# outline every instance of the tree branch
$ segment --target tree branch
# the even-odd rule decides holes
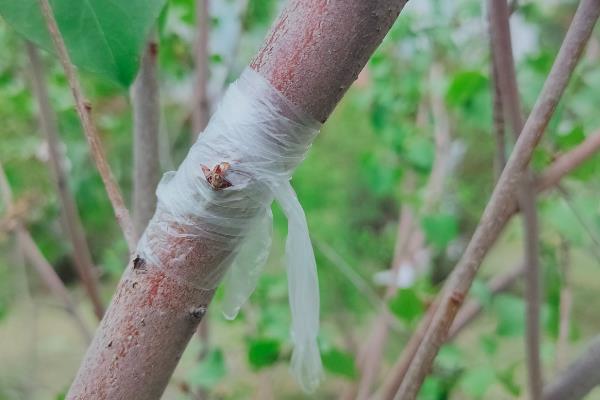
[[[126,207],[121,193],[108,164],[98,133],[92,119],[90,103],[86,101],[74,67],[71,61],[65,44],[48,0],[38,0],[49,32],[58,55],[59,60],[66,74],[76,107],[91,153],[103,182],[110,200],[118,223],[122,230],[131,254],[135,249],[135,235],[129,212]]]
[[[154,259],[136,258],[130,263],[69,391],[67,399],[107,398],[152,400],[160,397],[170,378],[179,358],[211,301],[214,290],[200,290],[187,282],[197,282],[218,267],[232,252],[223,245],[215,246],[209,239],[199,238],[191,232],[203,227],[171,223],[168,228],[179,235],[167,235],[159,213],[144,233],[150,243],[160,243],[153,249]],[[253,68],[268,80],[289,100],[319,119],[325,119],[358,73],[390,27],[404,5],[405,0],[383,0],[334,2],[322,0],[292,0],[285,9],[267,38],[265,46],[252,64]],[[169,274],[164,273],[164,268],[169,268]],[[335,61],[329,54],[336,54]]]
[[[478,316],[483,309],[483,305],[478,300],[471,300],[461,307],[449,331],[447,342],[454,340],[459,333]],[[495,276],[488,282],[487,286],[492,296],[496,295],[507,290],[520,278],[524,275],[525,269],[524,263],[522,263],[517,266],[502,274]]]
[[[36,99],[38,104],[40,125],[48,145],[50,166],[52,170],[55,186],[60,199],[61,207],[61,215],[64,229],[72,245],[73,257],[76,270],[87,294],[93,306],[94,312],[99,320],[103,317],[104,307],[101,300],[98,287],[99,283],[75,200],[70,190],[67,174],[64,168],[63,157],[60,148],[60,140],[57,129],[55,116],[51,107],[45,81],[45,75],[42,62],[37,49],[32,43],[27,42],[26,47],[32,71],[32,81]]]
[[[195,86],[193,95],[192,124],[192,138],[195,140],[199,134],[206,126],[209,120],[210,106],[208,95],[208,73],[209,65],[208,60],[209,52],[208,45],[210,16],[209,15],[209,0],[196,0],[196,19],[197,33],[195,49]]]
[[[434,359],[447,334],[459,308],[462,303],[485,256],[491,247],[511,212],[510,207],[518,184],[521,180],[522,174],[529,162],[533,151],[541,137],[552,115],[588,40],[600,12],[600,2],[593,0],[582,0],[578,8],[559,53],[540,95],[527,121],[511,156],[501,176],[472,239],[441,293],[439,305],[396,396],[397,399],[410,400],[415,398],[424,379],[429,372]]]
[[[494,137],[496,141],[495,146],[495,173],[496,181],[500,176],[506,163],[505,125],[504,124],[504,111],[502,105],[496,63],[492,52],[491,69],[492,69],[493,91],[493,129]]]
[[[134,129],[134,147],[133,156],[134,160],[133,215],[136,241],[140,236],[154,213],[156,205],[156,198],[155,191],[160,175],[158,138],[160,126],[160,107],[157,58],[158,46],[156,39],[151,38],[143,55],[138,75],[131,89]]]
[[[537,400],[541,399],[543,381],[540,357],[540,301],[541,295],[539,271],[539,242],[535,189],[532,184],[534,179],[531,170],[527,167],[518,191],[518,201],[522,211],[525,236],[524,244],[526,269],[525,273],[526,321],[526,351],[529,391],[531,400]],[[493,55],[492,59],[496,66],[495,70],[501,98],[502,108],[506,110],[515,138],[518,138],[523,128],[523,119],[514,63],[512,49],[509,19],[509,9],[506,1],[489,0],[491,40]]]
[[[556,160],[549,166],[545,170],[536,181],[536,190],[538,194],[545,192],[556,187],[564,177],[591,157],[597,153],[600,148],[600,131],[588,137],[585,141]],[[414,333],[409,343],[395,365],[390,371],[385,379],[381,390],[377,393],[382,395],[381,399],[392,399],[400,384],[405,375],[397,375],[406,373],[406,368],[412,357],[408,352],[412,351],[414,356],[414,347],[417,340],[420,344],[421,337],[416,333]],[[467,318],[470,313],[477,313],[481,311],[481,306],[478,306],[479,310],[474,310],[478,303],[468,303],[462,307],[455,320],[450,331],[448,340],[458,334],[462,328],[462,320]],[[512,217],[519,211],[514,198],[510,207],[510,212],[505,220],[498,221],[502,228],[501,232]],[[509,272],[505,277],[516,280],[518,276],[511,277]],[[435,310],[432,306],[428,312]],[[496,239],[500,236],[498,232]],[[427,318],[431,318],[430,314]]]
[[[588,136],[582,142],[568,152],[557,158],[536,180],[536,188],[538,192],[546,190],[557,185],[563,177],[578,167],[589,158],[597,153],[600,148],[600,130]]]

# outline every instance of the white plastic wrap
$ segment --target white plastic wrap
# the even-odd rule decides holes
[[[162,265],[153,251],[172,242],[169,237],[185,243],[186,239],[203,240],[216,250],[230,252],[230,256],[206,273],[200,281],[186,283],[202,289],[211,289],[217,286],[226,272],[225,283],[224,315],[228,318],[235,318],[241,306],[254,290],[270,250],[272,225],[271,205],[274,199],[280,204],[288,220],[288,233],[285,256],[287,272],[294,347],[291,366],[294,375],[304,390],[313,391],[318,384],[323,373],[317,341],[319,325],[319,295],[316,265],[304,212],[290,183],[293,171],[303,159],[320,127],[319,123],[296,108],[254,70],[246,69],[238,80],[230,86],[208,125],[177,171],[165,174],[157,190],[158,201],[157,212],[153,220],[163,231],[163,235],[143,236],[138,247],[138,253],[155,265]],[[188,257],[184,249],[172,257]],[[166,274],[172,273],[169,268],[163,267]],[[175,224],[186,229],[172,229]]]

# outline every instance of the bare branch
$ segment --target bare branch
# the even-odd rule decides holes
[[[373,398],[380,400],[388,400],[393,398],[404,377],[409,365],[416,351],[416,348],[421,341],[421,337],[424,332],[425,327],[423,324],[419,326],[420,331],[413,333],[401,356],[391,369],[380,389]],[[447,342],[451,341],[469,324],[480,314],[483,309],[483,305],[475,300],[471,300],[462,307],[456,318],[448,336]],[[492,295],[495,295],[509,289],[524,272],[524,266],[520,265],[503,274],[497,276],[491,279],[487,286]],[[435,302],[430,308],[424,318],[430,320],[435,309]]]
[[[142,58],[138,75],[132,87],[131,93],[133,110],[134,132],[134,155],[133,215],[136,240],[140,237],[154,213],[156,202],[155,190],[159,180],[160,171],[159,162],[159,149],[158,144],[160,124],[160,108],[157,59],[158,43],[152,38],[148,44]]]
[[[539,271],[539,241],[535,189],[532,184],[533,178],[531,171],[528,167],[518,191],[518,198],[523,217],[525,236],[525,262],[526,268],[525,279],[526,287],[525,291],[526,303],[526,351],[529,391],[531,400],[541,400],[543,382],[540,355],[540,305],[541,295]],[[489,0],[491,40],[492,44],[493,61],[496,65],[495,69],[497,80],[497,85],[500,91],[502,106],[506,111],[514,136],[518,137],[523,128],[523,119],[513,57],[509,21],[509,9],[506,1]]]
[[[527,121],[511,156],[501,176],[472,239],[458,264],[446,284],[440,298],[439,305],[396,396],[397,399],[410,400],[415,398],[437,354],[483,260],[511,213],[510,205],[513,201],[516,189],[529,162],[533,151],[541,137],[552,115],[588,40],[600,12],[600,3],[596,0],[582,0],[578,8],[559,53],[540,95]]]
[[[91,153],[103,182],[112,205],[117,221],[121,228],[131,254],[135,249],[135,235],[129,212],[126,207],[121,193],[111,171],[97,131],[92,119],[90,103],[86,101],[74,67],[71,61],[65,44],[48,0],[39,0],[43,15],[49,32],[58,55],[59,60],[66,74],[76,107]]]
[[[491,62],[493,90],[493,129],[494,137],[496,141],[495,146],[495,173],[496,181],[500,176],[506,163],[506,149],[505,136],[504,113],[504,109],[503,109],[498,78],[497,68],[493,52],[492,53],[492,58]]]
[[[40,125],[48,145],[50,166],[53,174],[56,190],[59,196],[62,210],[61,215],[64,228],[72,246],[74,262],[79,277],[89,298],[93,305],[94,311],[98,319],[101,319],[104,312],[104,307],[101,300],[98,287],[99,283],[75,200],[70,190],[66,171],[64,167],[63,158],[60,148],[60,140],[56,124],[56,119],[50,103],[46,85],[43,64],[38,51],[32,43],[27,42],[26,47],[32,71],[32,78],[35,95],[38,104]]]
[[[568,152],[559,157],[537,178],[536,185],[537,192],[546,190],[556,185],[562,178],[600,150],[600,130],[586,137],[586,139]]]
[[[192,124],[192,137],[194,141],[202,130],[205,128],[208,122],[210,109],[207,86],[208,80],[208,61],[209,51],[208,46],[209,24],[210,20],[209,11],[209,0],[196,0],[196,19],[197,33],[195,51],[195,87],[193,95]]]

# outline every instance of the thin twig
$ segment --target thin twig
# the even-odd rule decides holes
[[[65,72],[75,103],[77,111],[89,145],[90,151],[103,182],[110,200],[118,223],[122,230],[131,254],[135,251],[135,236],[132,222],[121,193],[110,169],[102,144],[91,115],[92,109],[90,103],[86,101],[74,66],[71,61],[63,38],[61,34],[53,12],[48,0],[38,0],[49,32],[58,55],[59,60]]]
[[[471,241],[447,282],[441,294],[439,305],[417,351],[404,380],[396,395],[397,399],[408,400],[415,399],[423,381],[429,372],[435,357],[438,352],[483,260],[511,213],[510,205],[513,201],[517,187],[530,160],[534,149],[541,137],[565,89],[573,71],[582,53],[600,12],[600,3],[596,0],[582,0],[578,8],[559,53],[540,95],[528,119],[511,156],[501,176]]]
[[[539,240],[535,189],[532,184],[534,178],[528,166],[518,191],[518,201],[522,212],[525,236],[524,243],[526,268],[525,279],[526,317],[526,352],[529,395],[532,400],[541,400],[543,381],[540,354],[540,312],[541,290],[539,267]],[[523,128],[523,118],[512,50],[508,4],[504,1],[489,0],[490,24],[493,61],[496,65],[495,70],[501,97],[502,107],[506,112],[514,135],[517,140]]]
[[[31,66],[34,92],[38,104],[40,125],[48,144],[49,160],[53,175],[56,189],[60,199],[61,207],[61,215],[64,229],[72,245],[73,257],[77,273],[92,304],[97,318],[101,319],[105,310],[98,291],[99,283],[75,200],[70,190],[66,171],[64,167],[63,156],[60,149],[60,142],[55,115],[51,107],[45,79],[44,67],[37,48],[30,42],[25,43]]]
[[[495,163],[494,167],[495,171],[495,179],[497,181],[501,174],[506,163],[505,125],[504,122],[504,112],[501,99],[500,88],[498,80],[498,75],[494,52],[491,53],[491,61],[493,92],[493,132],[495,140]]]
[[[192,125],[192,138],[194,142],[200,132],[206,127],[209,118],[210,106],[208,96],[208,70],[209,66],[208,59],[208,46],[209,24],[210,19],[209,12],[209,0],[196,0],[196,19],[197,33],[195,51],[195,89],[193,94]]]
[[[567,174],[579,166],[585,161],[597,153],[600,149],[600,130],[588,135],[585,140],[572,149],[555,159],[551,165],[536,179],[536,190],[542,191],[554,186]]]
[[[394,365],[384,381],[381,388],[373,397],[378,400],[388,400],[393,398],[408,368],[410,361],[414,355],[416,348],[420,342],[423,331],[419,334],[415,332],[406,346],[402,355]],[[480,314],[483,309],[483,305],[479,302],[475,300],[471,300],[462,307],[456,318],[446,341],[449,342],[453,340]],[[524,267],[522,264],[505,273],[498,275],[490,280],[487,284],[488,289],[492,295],[496,295],[510,288],[524,272]],[[435,307],[432,305],[424,319],[430,319]],[[423,325],[419,325],[419,329],[425,329]]]

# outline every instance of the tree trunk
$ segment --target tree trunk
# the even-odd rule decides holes
[[[68,394],[68,399],[157,399],[161,396],[184,349],[211,301],[214,291],[197,289],[181,282],[196,282],[207,274],[229,255],[230,251],[212,247],[208,242],[186,236],[186,226],[169,227],[182,233],[175,239],[166,235],[161,226],[161,216],[157,214],[144,233],[153,242],[162,240],[161,249],[152,249],[164,267],[169,269],[168,277],[158,266],[149,265],[150,261],[137,258],[130,262]],[[251,64],[252,68],[263,76],[289,100],[319,120],[324,122],[396,19],[406,0],[357,0],[337,1],[315,0],[293,0],[284,10],[268,36],[264,46]],[[181,249],[191,249],[184,254]]]

